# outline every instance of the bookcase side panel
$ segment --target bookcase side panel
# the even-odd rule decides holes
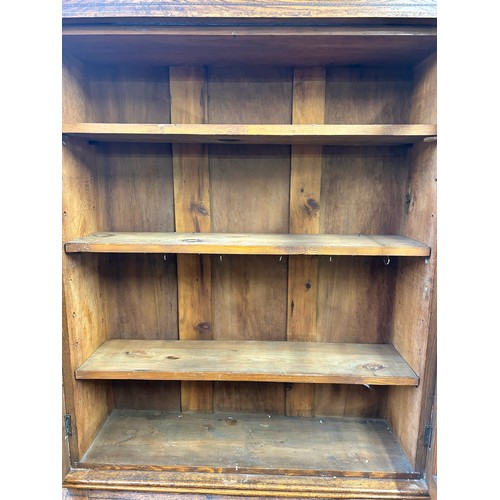
[[[74,371],[107,338],[106,319],[100,298],[100,291],[97,256],[69,255],[63,252],[62,257],[64,318],[63,326],[63,372],[65,383],[66,411],[72,418],[72,434],[69,438],[71,462],[77,463],[94,438],[102,423],[109,413],[111,396],[109,383],[100,381],[87,384],[75,380]],[[103,229],[100,214],[99,192],[94,151],[85,141],[63,136],[62,169],[62,238],[64,242],[87,233]],[[88,81],[85,77],[84,66],[77,60],[65,54],[63,58],[63,79],[62,112],[63,120],[76,121],[92,119],[92,110],[89,100]]]
[[[390,389],[388,403],[388,418],[402,447],[413,466],[418,470],[423,470],[426,453],[424,442],[425,425],[429,423],[436,367],[435,349],[436,327],[436,304],[437,218],[436,210],[437,196],[437,142],[425,142],[412,146],[409,157],[411,166],[406,185],[406,205],[405,214],[399,234],[422,241],[432,249],[430,259],[402,260],[399,265],[395,294],[393,326],[390,340],[420,378],[420,386],[413,390]],[[412,122],[431,123],[436,122],[436,56],[430,56],[415,68],[412,114]]]

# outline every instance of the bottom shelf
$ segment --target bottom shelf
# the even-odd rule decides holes
[[[114,410],[104,424],[96,438],[80,462],[79,468],[128,469],[256,474],[283,474],[287,475],[403,479],[418,479],[421,475],[413,470],[385,420],[379,419],[304,417],[291,417],[261,414],[223,413],[206,414],[131,410]]]

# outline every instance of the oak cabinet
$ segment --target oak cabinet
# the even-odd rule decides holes
[[[362,498],[427,498],[425,473],[435,372],[436,168],[436,19],[358,20],[300,15],[295,20],[257,17],[220,19],[194,12],[187,23],[172,17],[118,16],[108,23],[88,14],[70,15],[79,3],[67,3],[63,27],[63,218],[64,387],[71,466],[63,485],[73,489],[105,489],[198,494],[345,498],[356,493]]]

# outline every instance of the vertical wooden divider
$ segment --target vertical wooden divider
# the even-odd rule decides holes
[[[176,231],[189,232],[211,232],[208,153],[206,144],[172,144],[173,165],[175,224]],[[177,255],[179,331],[179,339],[183,340],[204,339],[208,340],[212,338],[211,285],[211,261],[209,255]],[[171,123],[208,123],[206,71],[204,67],[170,67]],[[181,410],[186,411],[213,411],[212,382],[181,382]]]
[[[321,190],[322,146],[293,145],[291,155],[290,210],[290,219],[289,232],[311,234],[320,233],[320,194]],[[318,256],[289,256],[288,291],[287,341],[316,341],[316,329],[318,269]],[[324,124],[326,71],[324,67],[302,67],[294,69],[292,120],[292,124]],[[293,384],[288,387],[286,398],[286,414],[292,416],[312,416],[314,411],[314,386],[307,384]]]

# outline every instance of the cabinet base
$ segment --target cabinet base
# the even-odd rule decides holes
[[[67,474],[63,485],[70,493],[85,490],[94,492],[89,498],[99,498],[98,491],[107,491],[122,492],[126,497],[106,495],[106,498],[122,498],[142,500],[141,492],[155,493],[190,494],[189,498],[203,499],[205,495],[209,495],[212,500],[218,495],[255,498],[271,498],[388,499],[420,500],[429,498],[428,490],[424,480],[395,480],[364,478],[345,478],[242,474],[222,474],[216,473],[114,470],[74,469]],[[157,498],[148,495],[147,499]]]

